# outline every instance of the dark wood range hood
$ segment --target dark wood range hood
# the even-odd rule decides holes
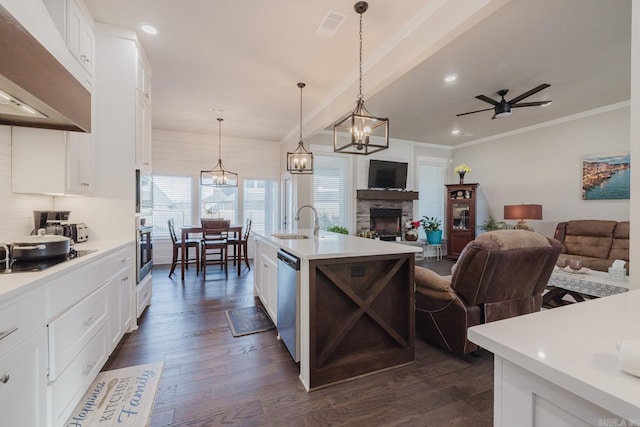
[[[0,100],[0,124],[87,132],[91,132],[91,93],[12,16],[5,8],[0,5],[0,90],[19,102]],[[47,117],[38,117],[14,113],[22,103]]]

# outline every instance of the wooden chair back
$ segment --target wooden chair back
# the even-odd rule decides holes
[[[175,245],[178,241],[176,234],[175,229],[174,219],[169,219],[168,221],[168,225],[169,231],[171,238],[173,244]]]

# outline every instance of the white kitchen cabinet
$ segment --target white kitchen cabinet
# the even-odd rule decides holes
[[[141,316],[144,310],[147,306],[151,304],[152,290],[152,275],[148,274],[136,287],[136,302],[137,300],[136,309],[136,315],[138,319]]]
[[[46,423],[46,413],[45,408],[47,377],[47,342],[46,329],[42,327],[28,339],[15,347],[9,352],[0,356],[0,404],[2,411],[0,418],[0,425],[7,426],[45,427]]]
[[[138,59],[137,64],[136,99],[136,145],[135,160],[136,168],[152,173],[152,135],[151,112],[151,67],[143,50],[138,45],[137,52]]]
[[[125,248],[110,256],[111,270],[116,272],[111,278],[108,286],[109,290],[109,341],[110,352],[113,351],[123,335],[131,329],[133,319],[132,300],[134,280],[135,275],[134,272],[133,258],[131,255],[131,248]]]
[[[271,318],[275,324],[277,317],[277,249],[259,238],[256,238],[256,246],[254,282],[254,291],[261,301]]]
[[[87,72],[89,76],[93,76],[95,71],[95,34],[94,21],[86,7],[80,0],[43,0],[59,32],[63,38],[69,50]]]
[[[20,296],[0,304],[0,425],[15,426],[31,426],[44,427],[46,423],[46,409],[45,405],[47,378],[47,337],[45,323],[45,299],[43,291],[39,290],[26,296]]]
[[[91,134],[84,133],[22,127],[12,127],[12,191],[18,193],[59,194],[92,195],[94,191],[94,146]]]

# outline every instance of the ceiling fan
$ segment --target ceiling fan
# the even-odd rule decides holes
[[[519,103],[524,99],[550,86],[550,84],[542,84],[508,101],[503,97],[508,93],[508,89],[504,89],[497,92],[501,99],[500,101],[497,101],[484,95],[479,95],[474,98],[484,101],[493,105],[494,107],[458,114],[455,116],[462,116],[484,111],[495,110],[492,119],[511,116],[511,108],[538,106],[549,105],[553,101],[540,101]]]

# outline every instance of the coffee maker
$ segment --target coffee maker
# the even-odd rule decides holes
[[[33,211],[34,221],[34,229],[32,234],[37,234],[38,229],[45,229],[46,234],[64,235],[64,228],[62,224],[67,222],[71,211]]]

